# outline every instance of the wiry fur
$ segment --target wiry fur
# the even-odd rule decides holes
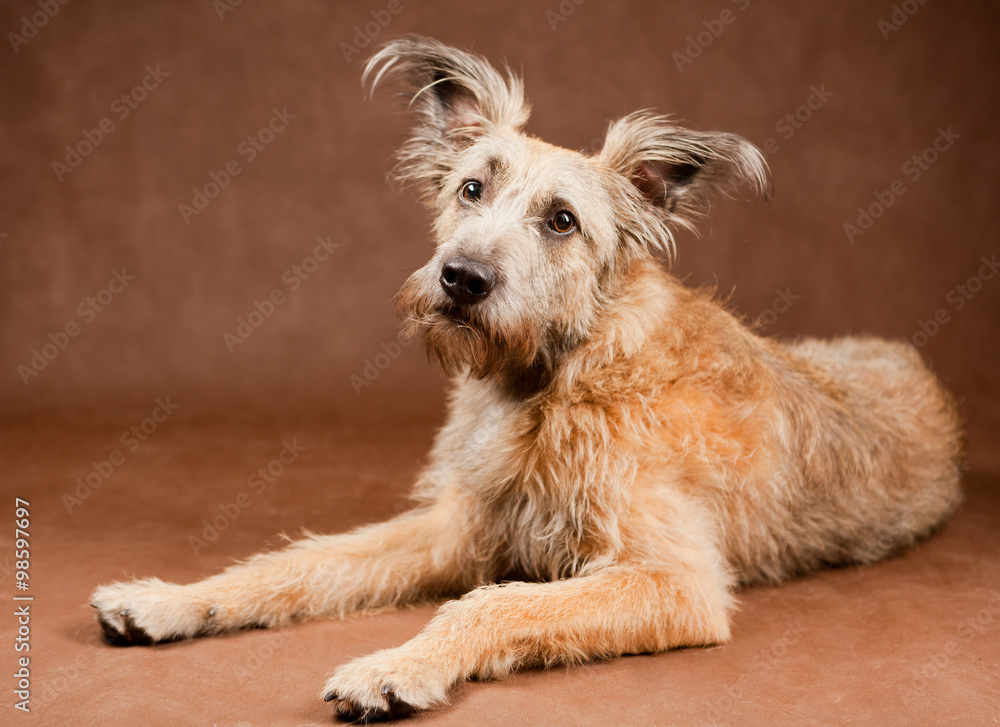
[[[731,134],[694,132],[673,124],[668,118],[645,111],[638,111],[610,124],[600,156],[607,165],[635,185],[638,191],[652,202],[660,224],[650,224],[647,205],[627,206],[618,224],[622,239],[635,238],[639,246],[661,250],[669,254],[674,254],[673,228],[694,229],[693,222],[707,210],[713,196],[733,192],[744,182],[755,193],[767,197],[770,185],[766,163],[758,150],[739,137]]]
[[[726,641],[737,585],[777,581],[830,563],[872,563],[930,533],[954,510],[960,499],[961,428],[953,402],[911,346],[869,338],[783,343],[758,337],[706,293],[686,289],[654,261],[653,252],[672,248],[671,229],[689,224],[710,195],[742,182],[759,193],[767,189],[766,167],[753,146],[735,135],[691,132],[646,112],[613,123],[602,151],[591,157],[554,147],[520,133],[527,116],[519,79],[504,78],[482,59],[423,38],[392,41],[373,57],[365,73],[376,82],[398,72],[416,94],[417,132],[403,150],[403,176],[419,182],[436,210],[437,251],[400,291],[399,310],[453,378],[448,416],[415,489],[416,508],[391,521],[340,535],[310,537],[186,587],[150,580],[99,587],[93,599],[105,632],[114,643],[142,643],[207,634],[253,625],[273,626],[456,594],[411,642],[340,666],[322,690],[341,715],[365,718],[392,716],[442,703],[454,682],[471,676],[500,677],[526,664],[553,664]],[[476,260],[497,274],[493,291],[474,304],[454,300],[439,281],[443,263],[457,255]],[[560,209],[572,212],[578,227],[563,236],[550,223]],[[470,178],[481,182],[482,198],[462,201],[458,192]]]
[[[440,191],[442,179],[453,167],[459,153],[473,136],[495,129],[519,130],[527,121],[530,109],[524,99],[522,81],[508,71],[506,80],[481,58],[465,53],[455,53],[453,48],[428,38],[412,37],[397,40],[374,54],[364,69],[363,82],[370,81],[372,91],[388,73],[404,77],[411,108],[419,119],[409,140],[402,146],[397,155],[400,161],[396,174],[399,179],[415,183],[429,202]]]

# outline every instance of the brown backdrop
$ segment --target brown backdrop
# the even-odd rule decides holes
[[[585,149],[600,137],[608,120],[642,106],[671,112],[697,128],[736,131],[767,150],[776,188],[773,205],[721,204],[699,238],[683,238],[677,270],[694,284],[715,283],[749,317],[768,313],[781,289],[797,297],[765,332],[783,336],[861,333],[913,338],[964,404],[975,456],[986,456],[998,430],[1000,280],[986,281],[970,300],[955,292],[997,251],[997,97],[1000,57],[995,38],[1000,12],[993,3],[907,5],[842,3],[822,11],[793,2],[640,3],[482,4],[305,2],[231,6],[205,1],[187,3],[70,3],[27,38],[23,17],[39,19],[36,3],[9,3],[0,14],[0,26],[27,41],[4,49],[0,217],[1,307],[0,400],[10,415],[49,410],[144,411],[157,396],[172,395],[187,414],[385,411],[395,417],[436,412],[442,383],[414,345],[358,394],[350,382],[397,332],[391,300],[406,274],[428,256],[427,215],[408,194],[385,184],[391,153],[405,132],[406,119],[387,92],[368,102],[359,83],[361,62],[382,36],[417,31],[470,48],[522,71],[534,109],[529,131],[555,143]],[[287,293],[285,302],[231,354],[223,338],[275,288]],[[204,210],[186,220],[180,210],[234,159],[242,169]],[[69,323],[81,330],[37,376],[17,372]],[[893,202],[868,230],[850,240],[844,229],[878,192]],[[106,286],[115,269],[135,278],[103,311],[77,309]],[[339,247],[306,279],[288,270],[311,253],[320,234]],[[259,150],[243,144],[271,120],[275,108],[295,116]],[[911,162],[935,142],[941,128],[958,136],[924,171]],[[88,151],[86,131],[100,142],[69,171],[67,145]],[[950,319],[926,338],[920,326],[941,310]]]
[[[190,581],[254,551],[279,529],[336,530],[393,513],[441,414],[443,382],[416,345],[398,349],[392,298],[405,277],[429,256],[428,215],[409,194],[386,183],[392,153],[406,132],[407,119],[388,92],[366,100],[359,81],[363,60],[385,36],[417,32],[470,48],[522,72],[534,111],[528,131],[566,147],[592,148],[609,120],[644,106],[672,113],[696,128],[735,131],[764,148],[774,177],[774,203],[721,202],[699,236],[682,236],[676,272],[694,285],[711,284],[776,336],[871,334],[913,340],[963,404],[973,468],[1000,470],[999,275],[986,265],[1000,254],[997,171],[1000,6],[992,2],[857,1],[830,3],[733,1],[479,3],[189,0],[154,2],[15,0],[0,7],[0,201],[0,383],[6,492],[39,501],[41,584],[49,584],[48,653],[64,660],[37,699],[107,714],[107,686],[127,671],[178,687],[177,704],[199,704],[212,676],[190,672],[189,654],[251,656],[261,643],[247,636],[157,652],[163,660],[98,647],[85,598],[94,584],[130,573]],[[928,629],[899,673],[900,685],[933,659],[952,631],[956,592],[973,615],[985,600],[985,567],[996,559],[996,492],[994,479],[972,503],[938,560],[919,560],[934,573],[911,578],[904,563],[895,593],[932,604],[919,582],[939,586],[941,633]],[[804,586],[784,620],[814,611],[813,637],[790,669],[815,668],[828,647],[908,639],[882,621],[875,580],[838,581],[834,573]],[[282,713],[318,720],[325,711],[310,701],[326,668],[351,655],[398,642],[427,620],[427,610],[363,630],[292,631],[293,649],[284,651]],[[748,657],[776,642],[788,621],[769,617],[785,597],[763,588],[747,599],[733,662],[695,655],[667,657],[656,679],[680,678],[693,691],[730,667],[735,685]],[[304,433],[310,450],[278,496],[244,514],[208,554],[191,553],[188,538],[280,450],[283,438]],[[860,590],[876,629],[828,634],[839,615],[817,606],[837,591]],[[77,507],[62,499],[116,446],[127,463]],[[171,424],[134,451],[118,436],[165,404],[178,407]],[[829,708],[866,700],[858,665],[846,656]],[[545,706],[576,681],[646,668],[625,662],[604,670],[536,679],[557,688],[537,699]],[[298,658],[320,634],[353,634],[359,641],[322,648],[328,659]],[[939,714],[984,704],[981,691],[962,683]],[[116,708],[142,714],[142,684],[134,683]],[[239,344],[224,337],[251,314],[261,325]],[[816,713],[814,700],[783,695],[790,716]],[[975,661],[977,685],[995,684],[995,647],[992,662]],[[473,713],[482,694],[508,694],[487,687],[462,693]],[[706,677],[673,668],[677,658],[704,665]],[[646,695],[650,685],[638,676],[629,683]],[[891,690],[886,713],[903,709]],[[613,701],[594,714],[621,715]],[[919,700],[906,708],[923,715],[929,705]],[[928,696],[952,683],[931,680]],[[12,575],[3,568],[0,581],[8,594]],[[320,236],[328,247],[310,262]],[[207,203],[196,215],[179,208]]]

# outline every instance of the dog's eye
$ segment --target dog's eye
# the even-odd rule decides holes
[[[576,227],[576,221],[572,214],[564,210],[554,215],[550,222],[551,229],[560,234],[567,234],[573,231]]]
[[[474,180],[470,180],[464,183],[460,191],[460,196],[465,200],[469,202],[475,202],[481,199],[483,191],[482,184]]]

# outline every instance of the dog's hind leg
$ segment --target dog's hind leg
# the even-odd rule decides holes
[[[464,506],[445,498],[381,524],[367,526],[342,535],[308,537],[276,552],[258,555],[219,574],[187,586],[150,579],[99,586],[91,598],[108,641],[120,645],[143,644],[216,633],[251,626],[277,626],[298,620],[342,615],[354,611],[391,606],[440,594],[467,590],[481,581],[472,558]]]

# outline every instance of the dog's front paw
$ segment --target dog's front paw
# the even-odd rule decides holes
[[[426,709],[444,701],[450,684],[440,669],[426,659],[422,660],[398,648],[381,651],[356,659],[338,668],[324,686],[322,694],[325,701],[334,703],[337,715],[343,719],[367,721],[391,719],[404,716],[416,710]]]
[[[192,600],[183,586],[164,582],[157,578],[121,583],[98,587],[91,598],[91,604],[97,611],[97,619],[108,643],[118,646],[142,645],[191,637],[209,631],[216,609]]]

